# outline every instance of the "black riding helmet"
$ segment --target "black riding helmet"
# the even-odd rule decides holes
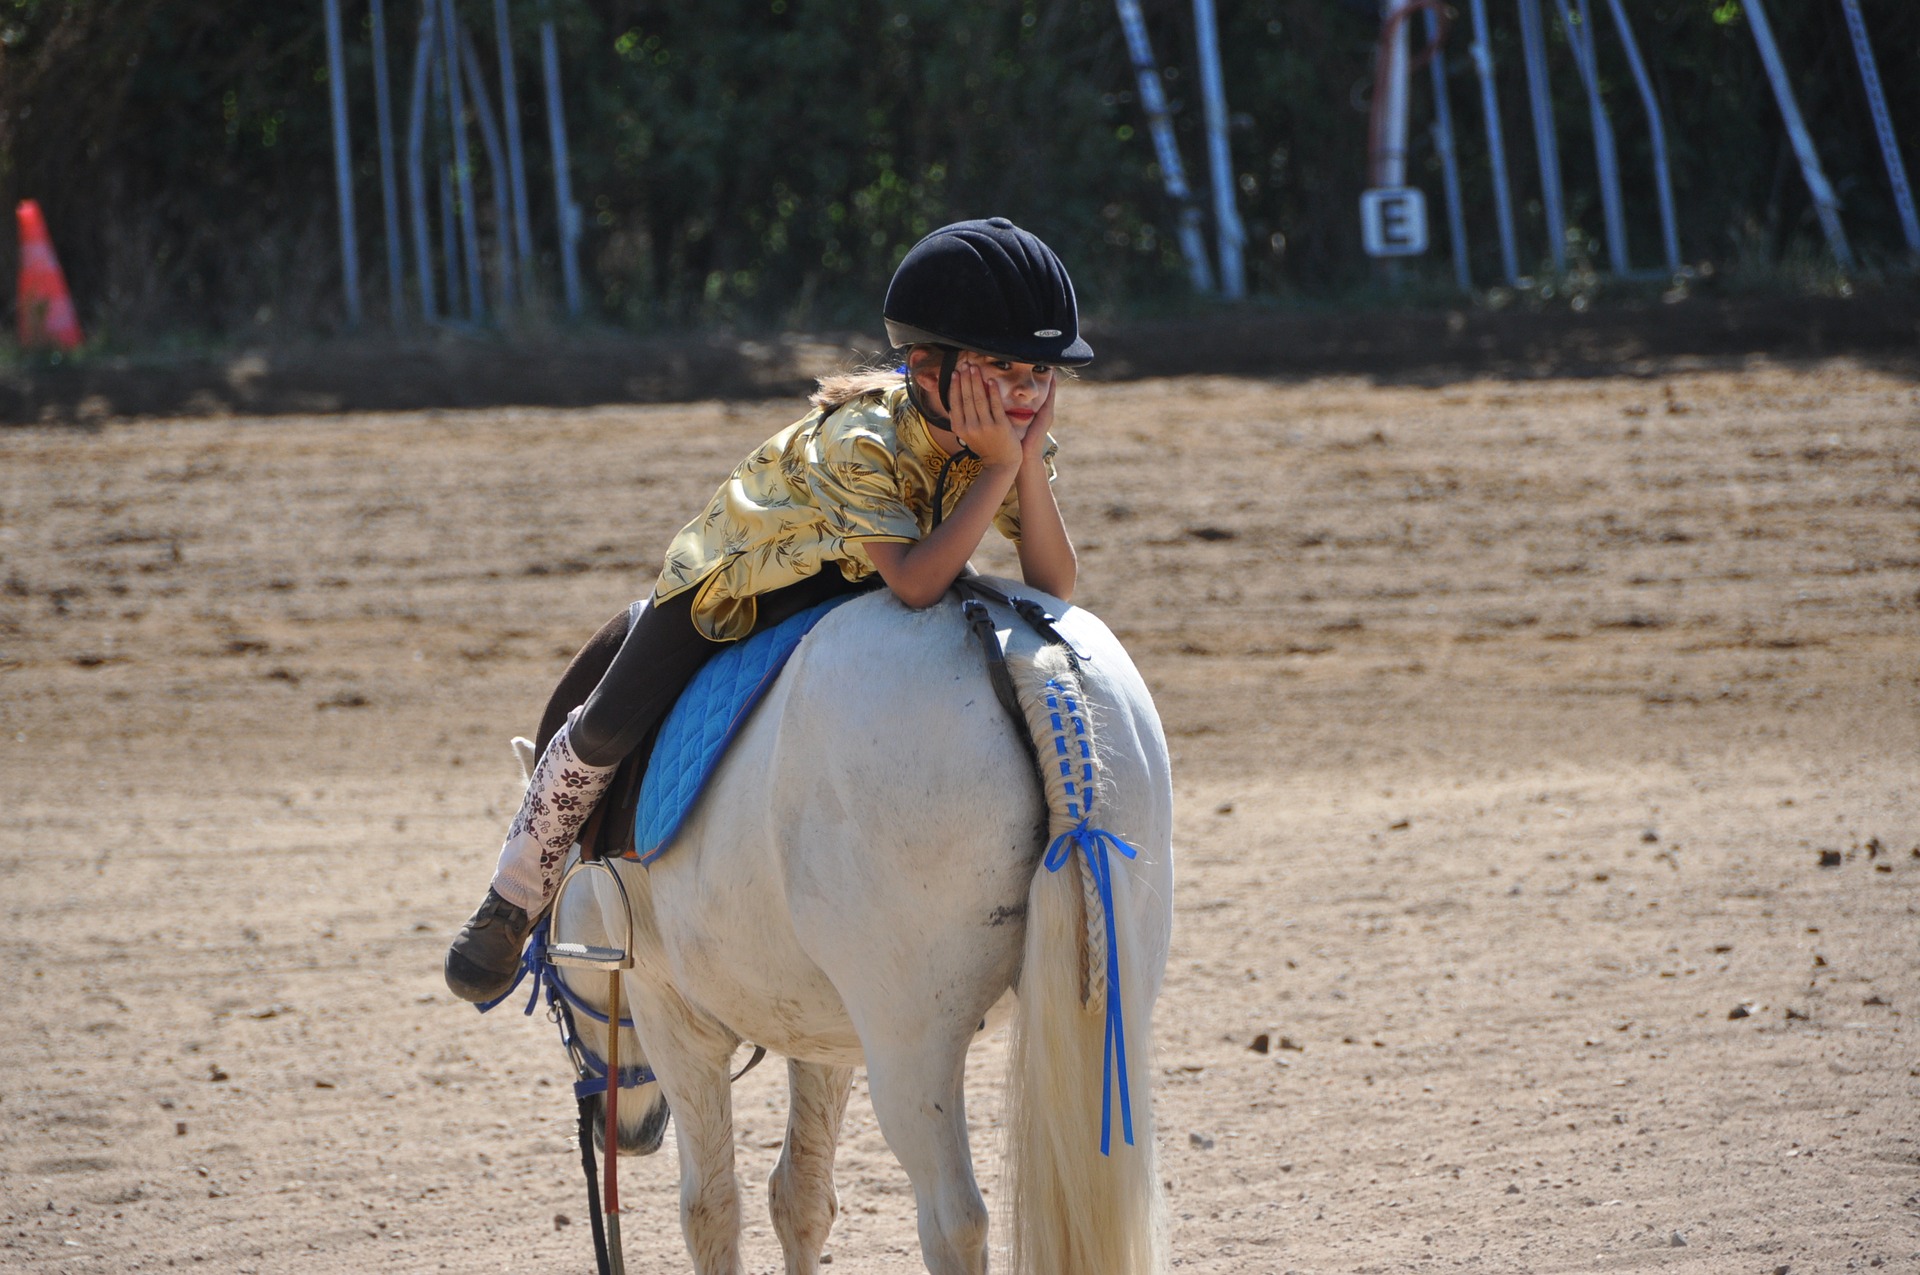
[[[889,338],[895,347],[929,344],[973,351],[1014,362],[1072,367],[1090,363],[1094,352],[1079,335],[1076,297],[1069,275],[1055,253],[1037,237],[1002,217],[958,222],[930,233],[908,252],[892,278],[882,310]]]

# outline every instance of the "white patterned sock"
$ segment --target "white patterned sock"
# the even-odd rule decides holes
[[[496,893],[535,917],[545,908],[557,883],[560,867],[578,832],[611,781],[615,766],[598,767],[582,762],[572,747],[570,733],[578,708],[557,731],[531,774],[521,808],[510,827],[491,885]]]

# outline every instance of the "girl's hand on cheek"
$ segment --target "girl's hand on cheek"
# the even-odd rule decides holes
[[[955,389],[958,402],[953,418],[954,433],[962,442],[989,465],[1019,465],[1024,458],[1023,441],[1007,417],[999,400],[996,387],[990,384],[975,365],[967,364],[956,370]]]
[[[1047,397],[1043,400],[1029,424],[1021,441],[1022,462],[1031,461],[1040,464],[1046,448],[1048,435],[1054,420],[1054,406],[1058,392],[1058,373],[1049,387]]]

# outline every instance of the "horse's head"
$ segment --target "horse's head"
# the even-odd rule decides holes
[[[609,1053],[608,978],[597,973],[554,967],[547,975],[567,1006],[565,1013],[574,1034],[569,1051],[578,1082],[606,1077]],[[657,1151],[662,1142],[671,1111],[657,1083],[648,1078],[638,1085],[630,1083],[634,1074],[651,1077],[644,1051],[623,1003],[618,1053],[618,1069],[630,1082],[620,1089],[618,1145],[621,1154],[644,1155]],[[578,889],[557,902],[553,919],[568,941],[603,946],[615,945],[599,923],[599,910],[593,903],[590,890]],[[605,1094],[591,1096],[595,1144],[605,1151]]]
[[[668,1103],[656,1084],[648,1084],[637,1089],[623,1090],[620,1103],[618,1141],[620,1154],[644,1156],[656,1152],[662,1145],[671,1114]],[[604,1095],[596,1095],[590,1101],[593,1117],[595,1146],[604,1154]]]
[[[608,992],[605,978],[553,968],[548,973],[567,1002],[580,1057],[575,1060],[576,1081],[604,1075],[608,1048],[607,1004]],[[617,1149],[623,1155],[648,1155],[661,1147],[670,1115],[669,1106],[657,1083],[649,1082],[620,1091]],[[555,901],[551,923],[570,940],[598,946],[630,947],[631,935],[611,935],[593,889],[573,889]],[[622,1028],[618,1053],[622,1073],[646,1068],[645,1054],[631,1026]],[[605,1094],[590,1097],[595,1146],[605,1153]],[[517,736],[511,743],[525,773],[530,774],[536,758],[533,742]],[[566,867],[571,867],[577,858],[577,850],[570,855]]]

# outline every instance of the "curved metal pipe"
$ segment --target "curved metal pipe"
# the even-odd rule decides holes
[[[1542,199],[1547,225],[1550,256],[1555,272],[1564,274],[1566,267],[1566,222],[1564,212],[1564,198],[1545,46],[1544,24],[1538,0],[1517,0],[1537,153],[1541,172]]]
[[[1509,286],[1517,286],[1520,274],[1502,125],[1500,120],[1487,19],[1484,0],[1472,0],[1474,42],[1470,50],[1480,85],[1482,107],[1489,152],[1497,224],[1505,279]]]
[[[1601,95],[1597,64],[1597,47],[1588,0],[1578,0],[1577,11],[1570,0],[1559,0],[1560,15],[1588,101],[1610,264],[1615,275],[1626,275],[1630,269],[1626,244],[1624,212],[1620,187],[1615,136]]]
[[[1674,205],[1663,116],[1655,93],[1621,0],[1608,0],[1647,116],[1650,129],[1666,266],[1670,273],[1677,273],[1681,267]]]
[[[429,325],[437,324],[438,320],[427,204],[428,199],[424,160],[425,130],[430,83],[434,24],[432,7],[423,6],[416,42],[412,73],[407,146],[407,168],[410,208],[422,319]]]
[[[1190,283],[1196,292],[1211,292],[1215,284],[1200,227],[1201,213],[1187,182],[1138,0],[1116,0],[1142,107],[1146,114],[1166,193],[1179,209],[1179,241],[1188,266]]]

